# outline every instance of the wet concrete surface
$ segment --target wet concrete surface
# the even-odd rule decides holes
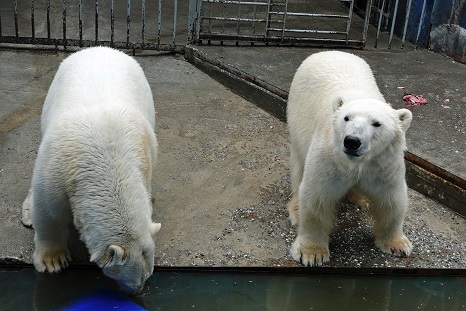
[[[287,129],[284,123],[234,93],[186,61],[181,55],[161,54],[135,57],[143,67],[154,94],[157,117],[157,128],[160,150],[153,185],[154,207],[154,220],[163,224],[156,240],[156,266],[300,266],[289,257],[289,248],[295,237],[295,229],[289,223],[286,206],[290,194]],[[30,52],[0,51],[2,74],[0,78],[0,100],[2,108],[0,122],[0,256],[2,263],[15,262],[31,263],[33,249],[33,230],[21,226],[21,204],[27,194],[40,137],[39,128],[41,105],[54,74],[65,54]],[[331,259],[329,267],[409,267],[432,268],[466,268],[466,220],[443,206],[410,189],[410,205],[405,224],[405,232],[414,244],[413,254],[408,258],[399,258],[381,253],[375,246],[366,212],[344,202],[340,205],[337,223],[330,243]],[[74,235],[70,244],[74,264],[89,264],[87,251]],[[272,64],[257,62],[255,69],[260,78],[277,79]],[[405,81],[404,85],[389,81],[395,78],[393,74],[380,83],[383,93],[402,85],[415,94],[419,90]],[[283,78],[292,77],[295,69],[290,64],[289,71],[282,69]],[[300,57],[289,55],[288,61],[299,66]],[[237,57],[251,57],[246,50],[239,49]],[[422,111],[427,105],[414,110],[418,117]],[[453,99],[452,94],[434,93],[443,96]],[[382,68],[376,68],[376,75],[380,77]],[[277,50],[277,60],[285,59]],[[456,111],[452,99],[450,111]],[[446,59],[443,67],[449,67]],[[417,138],[409,137],[410,143]]]
[[[413,121],[407,133],[407,143],[410,152],[466,180],[466,163],[465,159],[466,151],[466,90],[464,82],[466,78],[466,66],[451,59],[426,50],[415,50],[408,46],[405,50],[397,49],[367,49],[363,50],[349,49],[344,50],[353,53],[365,59],[371,67],[380,89],[387,101],[396,109],[406,107],[406,103],[402,99],[404,94],[422,95],[428,101],[427,105],[410,107],[413,113]],[[206,54],[211,59],[255,78],[258,83],[263,83],[273,88],[276,93],[287,94],[295,71],[305,58],[323,49],[289,47],[243,46],[238,47],[234,46],[198,45],[193,47]]]

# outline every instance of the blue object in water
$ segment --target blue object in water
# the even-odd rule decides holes
[[[64,310],[71,311],[90,311],[94,310],[105,311],[109,310],[114,311],[116,310],[121,311],[148,311],[127,298],[115,292],[108,290],[104,290],[92,294],[81,299]]]

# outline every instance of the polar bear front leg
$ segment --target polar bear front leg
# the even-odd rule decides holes
[[[402,228],[405,215],[407,210],[408,200],[407,190],[405,185],[402,190],[398,191],[389,190],[374,199],[370,209],[370,211],[374,220],[374,228],[375,242],[376,246],[386,253],[392,254],[399,256],[405,257],[410,255],[412,251],[412,245],[408,238],[405,235]]]
[[[306,266],[319,266],[328,261],[330,256],[329,247],[329,236],[334,225],[335,211],[335,203],[333,200],[325,202],[319,202],[312,197],[307,197],[304,195],[300,195],[299,212],[298,235],[291,248],[291,254],[294,260],[300,262]]]
[[[67,247],[68,237],[69,233],[68,228],[72,218],[68,202],[65,195],[60,196],[55,193],[52,196],[42,192],[34,194],[33,204],[31,207],[31,217],[35,232],[34,243],[35,241],[35,249],[33,255],[33,259],[34,265],[37,271],[42,272],[46,271],[51,273],[58,272],[67,267],[71,259],[70,253]]]

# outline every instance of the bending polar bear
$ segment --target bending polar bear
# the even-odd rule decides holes
[[[29,193],[23,204],[23,224],[35,227],[35,250],[33,256],[35,268],[39,271],[57,272],[67,267],[71,258],[67,245],[69,224],[73,221],[90,253],[90,259],[101,267],[106,275],[116,280],[124,291],[131,294],[139,293],[148,277],[153,273],[155,244],[153,239],[154,235],[160,228],[160,224],[151,222],[151,179],[157,151],[157,142],[155,134],[155,113],[151,90],[142,70],[136,61],[122,52],[107,47],[95,47],[82,50],[70,56],[62,62],[55,76],[45,100],[41,118],[41,141]]]
[[[350,199],[360,204],[368,203],[374,220],[375,243],[382,251],[402,256],[409,256],[413,246],[401,230],[408,204],[407,188],[405,177],[404,152],[406,148],[405,133],[409,127],[412,119],[412,113],[406,109],[395,110],[386,103],[378,88],[369,66],[363,59],[349,53],[334,51],[315,53],[307,58],[299,67],[293,79],[290,90],[287,109],[287,116],[291,144],[290,164],[292,188],[292,197],[288,206],[290,218],[293,224],[298,223],[297,237],[291,248],[291,256],[297,261],[309,266],[320,265],[329,260],[329,236],[334,225],[335,207],[338,201],[348,193]]]

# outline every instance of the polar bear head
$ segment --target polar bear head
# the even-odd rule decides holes
[[[155,244],[153,239],[155,234],[160,230],[160,223],[151,223],[150,228],[150,234],[138,237],[134,240],[126,243],[106,245],[101,251],[91,254],[91,261],[96,263],[102,270],[105,275],[115,280],[119,285],[121,290],[130,295],[135,295],[141,292],[147,279],[152,275],[154,267],[154,262]]]
[[[388,104],[380,100],[369,98],[362,99],[348,100],[339,97],[333,102],[334,116],[333,122],[335,146],[341,150],[349,159],[356,161],[367,161],[379,155],[384,152],[388,152],[390,147],[394,147],[397,151],[406,149],[405,138],[405,132],[409,128],[412,118],[412,113],[406,109],[401,109],[395,110]]]

